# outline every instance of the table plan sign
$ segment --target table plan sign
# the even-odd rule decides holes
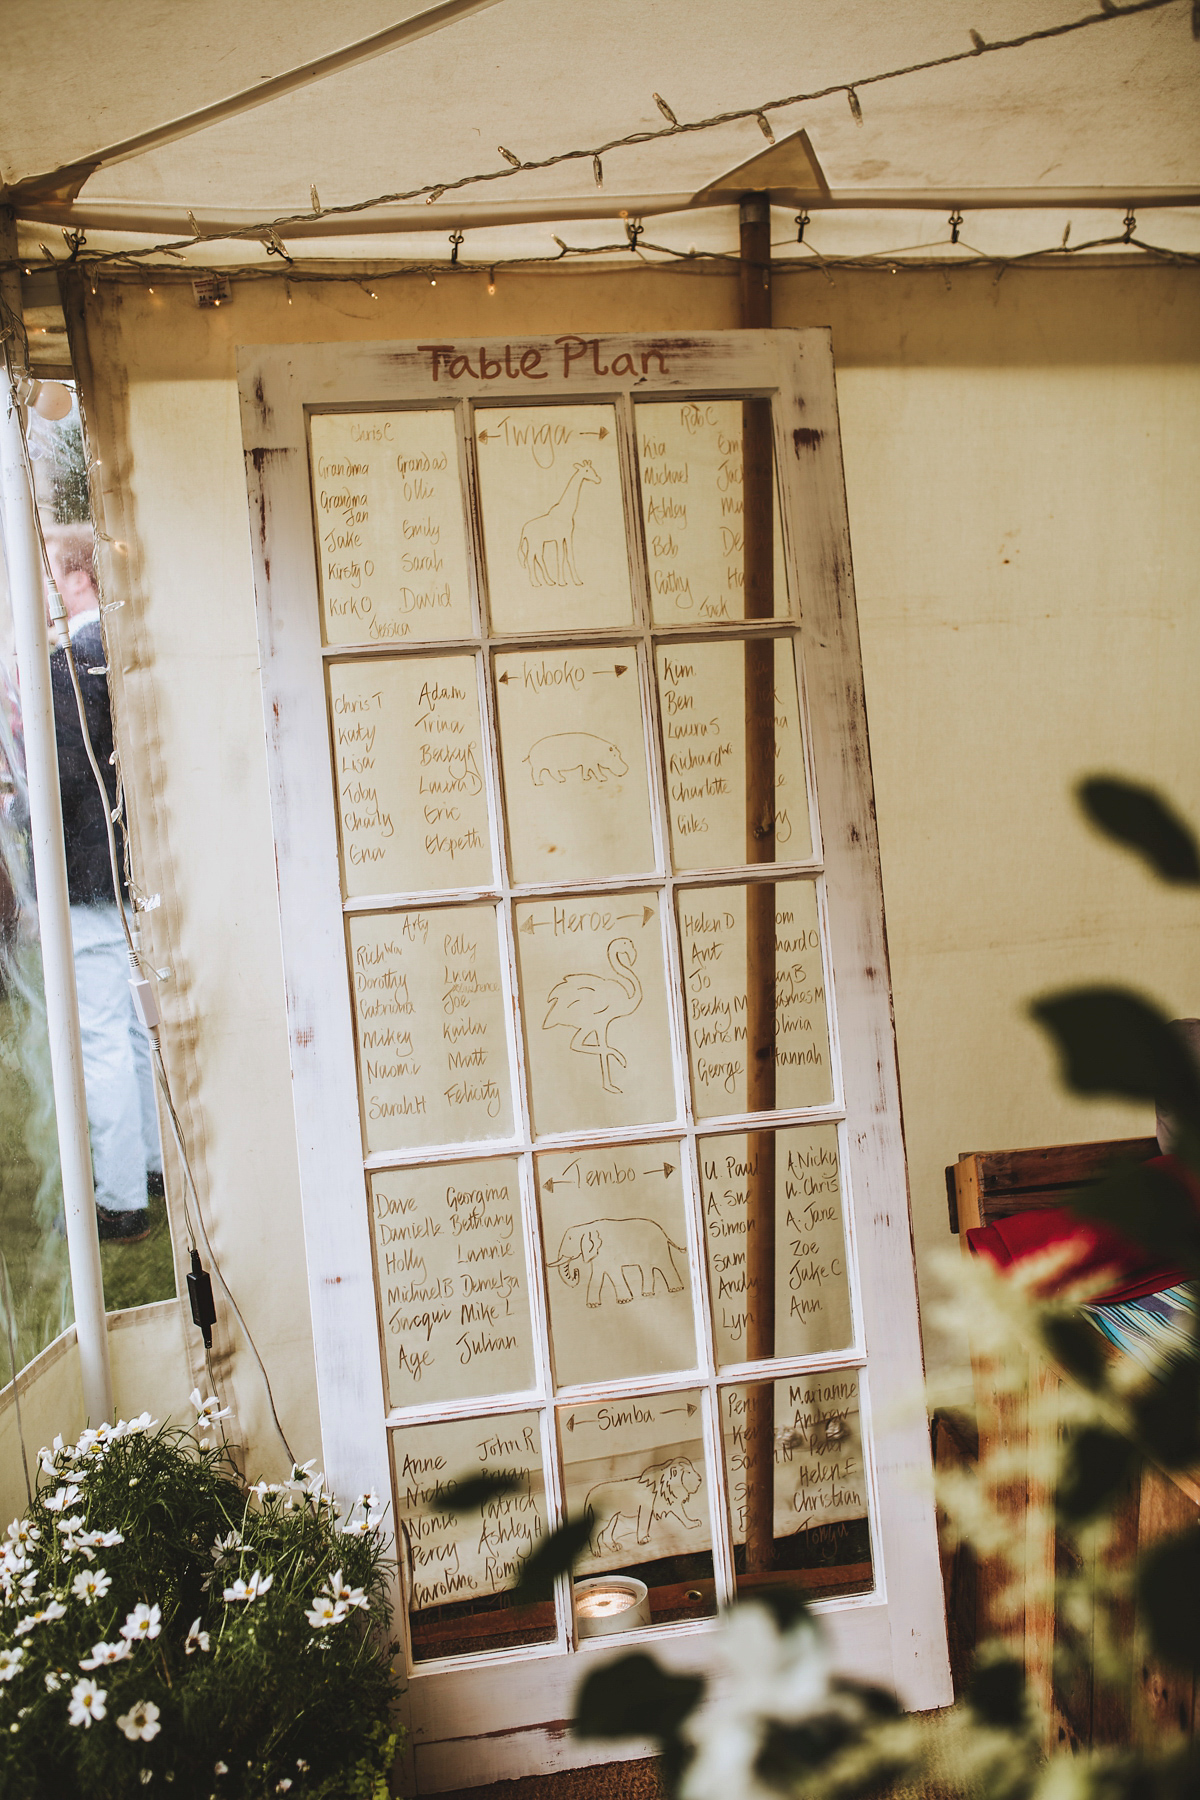
[[[242,390],[268,746],[300,1170],[326,1472],[344,1496],[373,1487],[390,1497],[417,1792],[555,1767],[583,1636],[571,1577],[534,1605],[514,1597],[521,1564],[565,1520],[589,1520],[575,1580],[634,1583],[633,1636],[682,1635],[675,1656],[705,1666],[710,1616],[739,1595],[792,1584],[824,1608],[838,1660],[931,1707],[948,1695],[932,1511],[916,1477],[929,1456],[920,1423],[896,1424],[920,1392],[920,1360],[879,874],[831,364],[824,334],[775,332],[682,338],[299,346],[242,353]]]

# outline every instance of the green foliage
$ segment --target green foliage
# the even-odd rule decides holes
[[[166,1789],[181,1800],[204,1796],[384,1796],[396,1741],[388,1719],[394,1697],[382,1541],[361,1499],[348,1521],[341,1520],[319,1477],[297,1469],[288,1483],[245,1490],[224,1450],[204,1447],[191,1433],[158,1428],[146,1416],[129,1424],[84,1433],[77,1444],[43,1452],[37,1492],[26,1518],[10,1526],[0,1573],[0,1790],[8,1800],[92,1799]]]
[[[855,1800],[884,1795],[894,1780],[976,1800],[1194,1800],[1200,1793],[1200,1744],[1172,1733],[1164,1717],[1144,1727],[1140,1745],[1043,1755],[1046,1732],[1022,1664],[1004,1639],[979,1645],[966,1699],[937,1725],[900,1715],[895,1698],[833,1676],[815,1618],[777,1590],[731,1609],[721,1624],[709,1677],[677,1675],[646,1655],[627,1655],[590,1672],[579,1691],[575,1729],[583,1737],[647,1737],[661,1745],[667,1790],[685,1800]],[[1189,1349],[1151,1376],[1111,1361],[1086,1313],[1066,1300],[1037,1301],[1022,1281],[962,1270],[959,1324],[981,1344],[997,1399],[1012,1407],[1044,1449],[1036,1466],[997,1449],[995,1465],[942,1496],[962,1539],[993,1559],[993,1573],[1011,1557],[1009,1595],[1018,1629],[1026,1604],[1055,1607],[1056,1674],[1098,1698],[1115,1683],[1128,1695],[1133,1657],[1148,1653],[1192,1679],[1200,1675],[1200,1526],[1193,1525],[1131,1560],[1115,1516],[1145,1458],[1168,1470],[1200,1466],[1200,1305]],[[1093,987],[1041,998],[1030,1009],[1061,1052],[1064,1082],[1077,1093],[1156,1102],[1174,1120],[1174,1156],[1200,1178],[1200,1071],[1168,1018],[1141,996],[1116,987]],[[1081,1216],[1116,1229],[1155,1260],[1200,1278],[1200,1208],[1178,1179],[1164,1170],[1120,1166],[1070,1200]],[[1104,776],[1083,783],[1078,797],[1090,820],[1167,881],[1200,886],[1200,858],[1192,830],[1151,790]],[[1072,1378],[1041,1425],[1028,1381],[1030,1358],[1048,1352]],[[1056,1530],[1058,1562],[1043,1591],[1024,1562],[1027,1534]],[[993,1504],[995,1495],[1028,1478],[1029,1510],[1023,1530]],[[1129,1642],[1129,1601],[1136,1591],[1146,1642]]]

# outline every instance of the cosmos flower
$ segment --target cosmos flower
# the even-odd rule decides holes
[[[306,1619],[314,1629],[323,1630],[340,1623],[347,1615],[348,1609],[342,1601],[334,1599],[330,1594],[319,1592],[314,1596],[311,1608],[306,1611]]]
[[[344,1582],[342,1569],[338,1569],[327,1581],[327,1590],[334,1600],[343,1604],[346,1608],[353,1607],[364,1609],[368,1608],[368,1601],[362,1588],[351,1587]]]
[[[60,1486],[53,1496],[47,1496],[43,1502],[48,1511],[61,1513],[81,1498],[81,1491],[77,1485],[71,1484],[66,1486]]]
[[[111,1579],[103,1567],[95,1570],[85,1570],[76,1575],[72,1583],[72,1593],[90,1606],[95,1600],[104,1596],[111,1586]]]
[[[129,1741],[150,1741],[162,1730],[159,1721],[160,1709],[153,1701],[140,1700],[125,1714],[118,1717],[117,1725]]]
[[[120,1638],[112,1643],[100,1641],[93,1646],[90,1657],[81,1659],[79,1666],[84,1669],[94,1669],[128,1659],[132,1652],[132,1642],[127,1638]]]
[[[129,1614],[120,1629],[121,1636],[131,1642],[156,1638],[161,1632],[161,1610],[157,1604],[149,1605],[139,1602],[133,1612]]]
[[[13,1545],[26,1552],[41,1538],[41,1531],[27,1519],[14,1519],[7,1528],[7,1536]]]
[[[0,1649],[0,1681],[11,1681],[18,1672],[25,1655],[25,1650],[23,1646],[17,1646],[10,1648]]]
[[[90,1727],[94,1720],[104,1719],[106,1709],[107,1690],[99,1689],[94,1680],[84,1677],[72,1687],[69,1708],[69,1721],[72,1725]]]
[[[51,1600],[42,1608],[24,1617],[16,1626],[15,1635],[20,1636],[32,1631],[38,1625],[55,1621],[65,1615],[65,1606],[57,1600]]]
[[[255,1569],[248,1582],[240,1578],[236,1579],[232,1586],[224,1589],[223,1597],[226,1602],[252,1602],[266,1592],[273,1583],[273,1575],[263,1576],[260,1570]]]
[[[227,1407],[222,1408],[219,1399],[213,1395],[202,1398],[198,1387],[192,1390],[189,1399],[197,1414],[196,1424],[207,1425],[217,1420],[231,1417],[231,1408]]]
[[[210,1645],[209,1632],[200,1629],[200,1619],[198,1615],[189,1629],[185,1642],[185,1654],[192,1655],[197,1649],[203,1652],[208,1652]]]

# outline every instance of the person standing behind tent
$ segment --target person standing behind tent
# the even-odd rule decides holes
[[[133,1242],[149,1233],[148,1187],[161,1193],[162,1163],[148,1038],[135,1014],[128,982],[130,971],[125,935],[114,893],[104,806],[87,755],[65,649],[52,649],[51,670],[73,945],[99,1234],[101,1239]],[[93,749],[105,781],[110,809],[116,804],[116,778],[112,763],[113,738],[91,526],[78,524],[46,529],[47,548],[56,584],[62,596]],[[122,901],[128,902],[123,870],[119,867]]]

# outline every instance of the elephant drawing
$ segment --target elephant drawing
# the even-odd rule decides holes
[[[670,1516],[687,1529],[697,1529],[703,1521],[688,1514],[688,1503],[702,1486],[701,1476],[688,1458],[675,1458],[668,1462],[647,1467],[640,1475],[599,1484],[587,1492],[584,1510],[591,1524],[590,1553],[596,1556],[624,1551],[621,1536],[630,1523],[636,1526],[636,1543],[645,1547],[655,1524]]]
[[[559,784],[564,784],[568,775],[578,773],[583,783],[593,781],[604,784],[610,775],[619,777],[628,773],[628,766],[619,748],[593,734],[582,732],[552,734],[537,741],[524,761],[529,763],[533,784],[540,787],[548,776]]]
[[[686,1247],[674,1244],[663,1227],[653,1220],[642,1218],[599,1219],[570,1227],[564,1234],[554,1264],[567,1287],[578,1288],[587,1270],[586,1303],[590,1309],[600,1307],[606,1282],[611,1285],[618,1304],[626,1304],[636,1297],[627,1271],[638,1270],[641,1297],[653,1297],[657,1275],[662,1275],[667,1293],[677,1293],[683,1288],[686,1271]],[[683,1274],[674,1258],[683,1257]]]

